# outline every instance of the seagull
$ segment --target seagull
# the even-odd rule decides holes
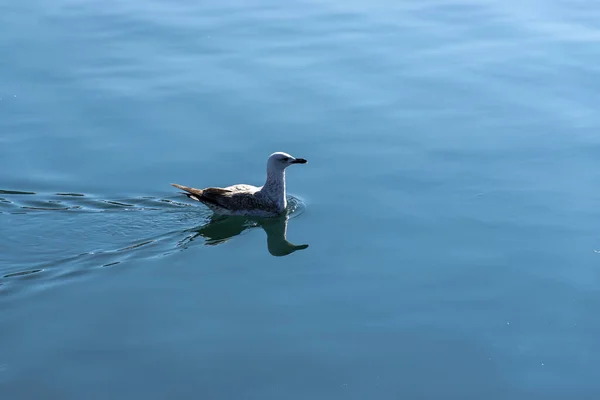
[[[211,187],[203,189],[197,189],[177,184],[171,185],[186,192],[185,195],[208,206],[216,214],[234,216],[272,217],[284,214],[287,206],[285,172],[286,168],[293,164],[305,164],[308,160],[301,158],[296,158],[284,152],[275,152],[267,159],[267,176],[265,184],[261,187],[244,184],[239,184],[222,188]]]

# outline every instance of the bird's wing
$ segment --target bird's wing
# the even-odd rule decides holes
[[[258,188],[247,185],[235,185],[243,187],[233,191],[233,187],[227,188],[216,188],[196,189],[177,184],[173,184],[173,186],[185,191],[188,196],[195,200],[213,205],[230,210],[248,210],[261,209],[270,212],[277,212],[276,205],[272,202],[262,196],[260,192],[256,192]],[[247,186],[251,190],[245,190]]]
[[[214,198],[224,196],[230,196],[234,194],[235,193],[232,189],[220,188],[210,187],[202,190],[202,195],[209,198]]]
[[[260,192],[243,190],[238,191],[230,190],[211,190],[214,188],[204,189],[202,199],[211,202],[216,205],[229,210],[234,211],[261,210],[272,212],[277,212],[276,206],[273,202],[266,198],[261,196]]]

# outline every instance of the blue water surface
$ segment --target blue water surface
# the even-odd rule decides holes
[[[90,0],[0,0],[0,391],[2,399],[485,399],[599,399],[600,271],[600,167],[600,3],[575,0],[288,1]],[[187,199],[168,184],[173,182],[198,187],[264,183],[266,158],[274,151],[285,151],[310,162],[288,170],[290,216],[272,220],[215,219],[206,208]]]

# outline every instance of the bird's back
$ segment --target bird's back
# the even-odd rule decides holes
[[[254,193],[260,190],[261,188],[252,185],[242,184],[239,184],[235,185],[229,186],[223,189],[229,190],[240,193],[246,192],[250,193]]]

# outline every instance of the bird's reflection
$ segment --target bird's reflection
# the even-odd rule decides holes
[[[207,223],[191,230],[191,234],[180,244],[184,245],[200,237],[204,238],[206,245],[217,245],[225,242],[231,238],[236,236],[251,228],[260,227],[264,230],[267,236],[267,247],[270,254],[274,256],[285,256],[299,250],[303,250],[307,248],[309,244],[295,245],[289,242],[286,238],[289,216],[285,215],[280,217],[272,218],[256,218],[242,217],[220,216],[213,215]]]

